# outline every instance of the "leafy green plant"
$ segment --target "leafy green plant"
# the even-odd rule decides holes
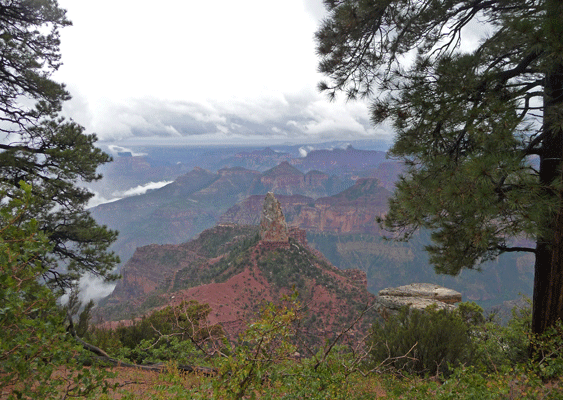
[[[20,218],[24,210],[34,201],[30,186],[22,183],[19,196],[3,204],[0,208],[0,295],[1,302],[0,313],[0,389],[9,393],[7,398],[41,398],[46,399],[63,397],[71,395],[84,395],[96,389],[107,390],[110,386],[104,382],[107,374],[104,370],[85,369],[74,359],[80,349],[65,332],[65,315],[57,305],[57,294],[39,282],[45,270],[40,260],[50,249],[47,237],[39,230],[35,220],[24,220]],[[62,368],[66,373],[55,377],[54,372]]]
[[[221,327],[217,325],[208,325],[206,321],[211,309],[208,304],[200,304],[192,300],[173,307],[169,306],[133,322],[132,326],[121,326],[114,331],[121,345],[119,352],[120,356],[137,363],[164,361],[169,361],[173,360],[182,363],[192,362],[196,359],[201,359],[205,352],[204,346],[223,337],[223,332]]]
[[[485,373],[474,367],[460,366],[454,369],[448,378],[442,382],[434,379],[422,379],[418,377],[408,376],[399,378],[391,376],[384,377],[382,383],[387,392],[386,398],[395,399],[422,400],[430,399],[441,400],[504,400],[508,399],[529,400],[544,399],[557,400],[562,398],[563,392],[559,384],[545,385],[537,375],[521,366],[512,366],[512,368],[502,373]]]
[[[298,317],[297,313],[298,305],[296,301],[296,293],[290,300],[289,305],[277,306],[271,303],[265,305],[258,320],[250,324],[247,330],[242,334],[238,345],[230,349],[228,356],[219,360],[219,367],[220,375],[214,387],[215,396],[221,398],[241,399],[249,393],[255,395],[255,391],[262,390],[265,381],[276,382],[296,348],[290,341],[293,335],[292,326]],[[276,364],[274,369],[270,368]]]
[[[470,326],[458,312],[437,309],[430,307],[423,311],[403,307],[397,316],[391,316],[386,322],[373,324],[367,343],[370,348],[369,368],[374,368],[384,364],[392,367],[397,370],[402,370],[419,375],[432,374],[450,374],[454,367],[472,360],[474,349],[470,334]]]
[[[320,349],[317,354],[307,358],[303,358],[291,364],[291,368],[282,378],[283,385],[278,392],[283,394],[279,398],[288,399],[302,398],[307,399],[328,399],[333,400],[354,398],[354,390],[349,378],[352,373],[357,373],[354,367],[357,361],[354,355],[347,346],[337,346],[331,347],[328,343],[325,348]]]
[[[526,363],[528,360],[530,345],[531,317],[531,303],[528,307],[512,309],[512,317],[505,327],[495,321],[484,321],[473,325],[472,332],[472,340],[475,345],[475,356],[473,362],[480,370],[488,373],[505,371],[514,367],[514,365]]]
[[[301,318],[300,313],[301,307],[297,300],[298,295],[296,291],[291,297],[285,297],[283,303],[279,305],[269,303],[264,306],[258,319],[249,325],[248,329],[242,334],[237,345],[225,351],[226,357],[218,359],[219,369],[219,377],[214,383],[214,398],[227,399],[258,398],[263,399],[351,399],[350,375],[357,372],[359,356],[346,345],[339,345],[340,336],[319,349],[316,353],[309,353],[310,357],[304,357],[296,352],[298,343],[302,345],[306,340],[300,336],[298,327]]]
[[[530,343],[533,361],[530,366],[543,380],[548,380],[563,377],[563,324],[560,319],[555,326],[549,328],[541,335],[531,337]]]

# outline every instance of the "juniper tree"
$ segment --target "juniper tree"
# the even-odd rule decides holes
[[[563,151],[562,129],[563,117],[563,1],[553,0],[325,0],[329,15],[316,34],[321,71],[330,78],[319,86],[332,97],[341,91],[350,99],[362,97],[371,99],[371,116],[374,123],[390,122],[397,136],[389,154],[406,162],[407,170],[398,183],[384,225],[401,238],[407,239],[419,228],[431,229],[433,243],[426,248],[438,273],[458,274],[464,268],[477,268],[482,261],[494,259],[504,252],[526,251],[535,254],[533,332],[541,333],[563,315],[563,194],[561,160]],[[480,31],[481,39],[476,46],[462,46],[466,35]],[[536,245],[515,245],[515,238],[532,240]]]
[[[44,275],[64,286],[76,279],[86,271],[108,278],[112,278],[111,271],[119,260],[114,254],[106,250],[116,237],[116,233],[96,224],[84,207],[93,194],[77,184],[102,178],[95,170],[99,165],[109,161],[110,157],[94,146],[97,139],[94,134],[86,134],[82,126],[59,116],[63,102],[71,98],[64,85],[53,80],[52,73],[60,67],[59,29],[71,24],[55,0],[0,0],[0,135],[0,185],[6,198],[16,198],[22,180],[32,186],[34,200],[26,210],[27,220],[33,218],[38,221],[38,228],[48,236],[52,250],[42,260]]]

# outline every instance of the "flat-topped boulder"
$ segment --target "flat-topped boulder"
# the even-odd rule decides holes
[[[432,305],[439,309],[446,309],[450,310],[455,308],[454,304],[462,301],[462,295],[457,291],[433,284],[425,283],[413,283],[413,284],[392,288],[381,289],[376,300],[379,311],[384,317],[391,314],[396,314],[403,306],[408,306],[409,308],[423,310],[427,307]]]
[[[434,284],[426,283],[415,283],[411,284],[393,288],[389,288],[383,289],[379,292],[379,296],[406,297],[427,298],[425,299],[437,300],[449,304],[454,304],[462,301],[462,296],[460,292]]]

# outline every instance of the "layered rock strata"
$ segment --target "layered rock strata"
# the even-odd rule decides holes
[[[402,307],[407,306],[412,309],[416,309],[423,310],[427,307],[432,305],[439,309],[446,309],[450,310],[455,308],[454,304],[462,301],[462,296],[459,292],[435,284],[423,283],[413,283],[413,284],[392,288],[387,288],[380,291],[376,301],[376,306],[381,314],[385,317],[397,313]]]

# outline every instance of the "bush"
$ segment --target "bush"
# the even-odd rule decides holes
[[[556,325],[547,329],[545,333],[537,337],[532,337],[530,341],[532,353],[532,369],[544,380],[559,378],[563,376],[563,324],[560,319]]]
[[[216,398],[241,399],[249,393],[263,389],[263,384],[266,379],[273,380],[280,375],[279,368],[287,368],[292,366],[290,358],[297,348],[290,342],[293,335],[293,325],[298,319],[297,311],[299,307],[296,301],[297,296],[295,293],[288,305],[278,306],[271,303],[266,304],[262,310],[260,318],[250,324],[248,328],[241,336],[238,345],[227,350],[229,356],[219,360],[219,379],[215,382],[214,389]]]
[[[21,198],[15,198],[0,204],[0,393],[8,398],[32,398],[41,399],[62,398],[85,395],[95,390],[107,391],[109,385],[105,380],[106,374],[104,370],[84,369],[75,359],[80,349],[65,330],[65,314],[57,305],[57,293],[40,283],[42,275],[45,271],[41,261],[51,248],[45,234],[39,230],[36,220],[26,220],[22,218],[23,213],[34,200],[31,194],[31,186],[22,184]],[[58,370],[64,370],[67,374],[54,374]],[[4,193],[0,191],[0,198],[5,199]]]
[[[117,328],[115,333],[122,345],[121,356],[137,363],[174,360],[180,362],[186,362],[190,355],[202,355],[199,347],[224,336],[222,328],[218,325],[207,325],[207,318],[211,310],[209,304],[200,304],[193,300],[174,307],[169,306],[152,314],[134,322],[131,326],[122,326]]]
[[[357,360],[351,350],[345,346],[337,346],[336,342],[330,343],[307,359],[296,354],[296,342],[302,342],[295,334],[300,321],[298,296],[296,291],[291,297],[285,297],[283,303],[278,305],[268,303],[264,305],[257,320],[250,323],[247,330],[241,334],[238,345],[223,349],[228,356],[218,359],[219,375],[213,383],[214,395],[216,399],[244,399],[249,398],[272,399],[304,399],[333,400],[348,399],[352,398],[348,377],[355,367]]]
[[[543,379],[550,379],[563,375],[563,328],[560,323],[540,337],[532,337],[531,332],[531,300],[528,307],[513,309],[511,319],[506,326],[499,325],[493,318],[484,318],[482,308],[473,303],[461,303],[454,312],[427,308],[424,312],[403,308],[398,315],[381,324],[374,324],[367,343],[370,347],[370,369],[380,365],[402,370],[419,375],[430,374],[444,374],[447,378],[455,368],[462,366],[471,366],[481,373],[489,374],[508,373],[517,365],[524,367]]]
[[[371,349],[369,365],[371,369],[384,365],[399,370],[420,375],[431,374],[440,374],[449,375],[455,366],[472,361],[475,347],[471,339],[471,325],[462,313],[455,311],[440,310],[430,307],[423,311],[403,307],[398,315],[390,317],[386,322],[373,324],[367,343]]]
[[[502,326],[495,321],[490,320],[477,325],[473,327],[472,338],[476,347],[475,351],[474,364],[482,371],[490,373],[507,370],[513,367],[517,364],[527,363],[530,347],[531,313],[531,300],[528,307],[522,308],[514,308],[512,311],[512,317],[506,326]]]

